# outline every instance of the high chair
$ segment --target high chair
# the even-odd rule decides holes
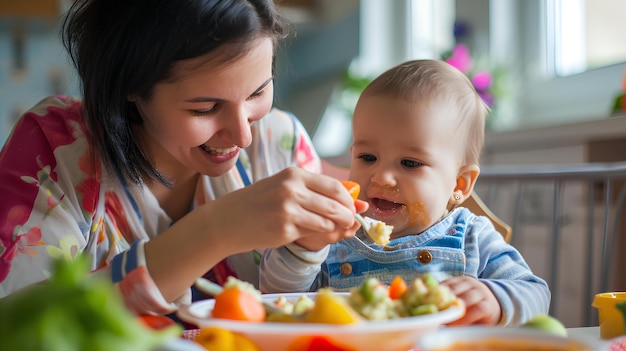
[[[552,295],[549,315],[557,318],[569,327],[598,325],[597,313],[591,305],[595,293],[611,291],[626,291],[626,253],[626,161],[609,162],[491,165],[481,165],[480,177],[474,189],[481,199],[476,196],[468,199],[465,205],[477,213],[490,209],[509,224],[516,235],[511,238],[511,244],[517,249],[534,272],[548,282]],[[479,205],[482,199],[489,207]]]
[[[475,214],[478,215],[488,217],[491,221],[495,228],[503,237],[506,242],[509,244],[512,236],[512,228],[506,223],[492,212],[476,193],[472,192],[471,196],[464,202],[463,202],[462,206],[467,208]]]

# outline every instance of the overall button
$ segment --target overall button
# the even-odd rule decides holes
[[[418,261],[423,264],[427,264],[431,262],[432,260],[432,254],[427,250],[423,250],[419,252],[417,256]]]
[[[353,270],[351,263],[347,262],[343,262],[340,267],[340,271],[343,276],[350,276]]]

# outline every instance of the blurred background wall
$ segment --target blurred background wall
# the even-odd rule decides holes
[[[625,64],[626,48],[618,34],[626,31],[626,25],[619,17],[625,6],[620,0],[499,0],[277,0],[280,10],[292,21],[294,31],[277,56],[276,105],[294,112],[314,137],[323,155],[343,154],[349,142],[349,122],[353,97],[344,95],[347,72],[351,78],[370,78],[401,61],[418,58],[440,58],[456,44],[462,43],[470,47],[475,63],[497,72],[505,94],[499,95],[497,117],[489,127],[496,131],[517,129],[537,125],[549,125],[607,117],[614,95],[620,90]],[[46,95],[57,93],[77,95],[78,89],[75,75],[60,44],[57,20],[71,0],[0,0],[0,141],[5,139],[15,119],[20,113]],[[582,30],[560,29],[571,37],[564,39],[554,34],[558,18],[577,19],[586,26]],[[559,60],[575,62],[568,71],[557,70],[548,55],[560,47],[566,47]],[[606,52],[609,62],[576,63],[572,58],[580,56],[592,61],[591,53],[597,54]],[[572,48],[557,43],[584,43]],[[456,24],[460,24],[465,33],[459,34]],[[570,54],[587,50],[585,55]]]
[[[56,1],[44,0],[13,1],[7,0],[0,0],[0,141],[3,142],[8,135],[15,121],[20,114],[46,96],[52,94],[70,94],[75,95],[77,91],[73,70],[69,65],[58,34],[57,25],[57,19],[62,10],[62,4]]]

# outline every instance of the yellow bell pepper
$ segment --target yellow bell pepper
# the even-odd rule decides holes
[[[311,311],[306,315],[305,320],[311,323],[344,324],[348,324],[361,322],[364,319],[342,298],[344,297],[335,294],[328,288],[323,288],[318,291],[315,305]]]
[[[218,327],[203,327],[194,341],[210,351],[261,351],[261,349],[251,340],[243,335]]]

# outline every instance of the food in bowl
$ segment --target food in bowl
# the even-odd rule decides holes
[[[321,310],[315,318],[303,316],[296,321],[290,320],[267,322],[245,322],[211,317],[215,300],[211,299],[197,302],[179,309],[178,315],[181,319],[202,328],[209,326],[218,327],[243,335],[251,340],[263,350],[280,351],[300,351],[323,345],[323,350],[330,349],[364,351],[370,350],[405,351],[412,348],[419,337],[461,317],[465,311],[463,303],[453,295],[439,294],[446,289],[432,289],[430,278],[422,277],[414,290],[407,297],[417,293],[427,296],[429,292],[439,291],[425,300],[433,302],[436,295],[444,296],[443,308],[435,310],[429,307],[431,313],[419,314],[416,308],[417,298],[408,298],[404,301],[388,302],[389,287],[372,280],[348,293],[341,293],[328,290],[322,290],[315,293],[299,293],[267,294],[261,295],[264,301],[281,301],[295,306],[286,308],[294,311],[298,300],[304,296],[309,299]],[[349,313],[358,313],[359,317],[354,321],[341,319],[341,324],[330,324],[338,318],[337,300],[342,307],[350,306]],[[398,304],[412,303],[413,311],[396,309]],[[371,308],[366,313],[379,319],[371,319],[360,313]],[[330,301],[323,302],[326,297],[331,297]],[[351,296],[355,301],[350,302]]]
[[[369,320],[386,320],[435,313],[443,310],[458,302],[457,297],[445,286],[441,285],[431,274],[427,273],[414,279],[409,286],[405,288],[401,294],[393,292],[394,284],[405,284],[400,277],[396,277],[390,287],[373,277],[366,278],[361,285],[351,289],[347,295],[336,294],[329,288],[320,289],[315,302],[304,294],[293,305],[281,295],[274,302],[279,312],[267,314],[267,321],[292,322],[301,322],[341,324],[357,323],[364,319]],[[235,278],[231,277],[225,286],[225,291],[228,290],[227,285],[238,285]],[[213,317],[219,301],[219,294],[216,300],[216,306],[213,311]],[[282,315],[295,316],[299,318],[286,318]]]
[[[371,320],[385,320],[434,313],[446,309],[458,301],[457,297],[445,286],[441,285],[431,274],[427,273],[412,281],[409,287],[400,295],[392,299],[391,289],[375,278],[368,278],[358,288],[352,288],[348,297],[349,304],[363,316]],[[398,282],[396,277],[393,282]]]

